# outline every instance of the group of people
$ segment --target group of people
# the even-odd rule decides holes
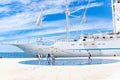
[[[55,65],[55,57],[52,53],[52,56],[51,54],[47,54],[46,58],[47,56],[47,62],[50,66],[50,64]]]
[[[55,65],[55,56],[52,54],[48,53],[46,56],[47,60],[47,64],[50,65]],[[91,57],[92,56],[90,52],[87,50],[88,54],[88,60],[92,60]],[[42,60],[42,55],[38,54],[37,57],[40,63],[40,60]]]
[[[53,54],[49,54],[49,52],[46,56],[47,60],[47,64],[50,65],[55,65],[55,56]],[[36,55],[39,61],[39,64],[41,59],[42,61],[42,55],[38,54],[39,55]]]

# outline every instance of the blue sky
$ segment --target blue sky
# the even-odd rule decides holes
[[[49,40],[54,40],[64,38],[66,37],[65,30],[66,32],[65,23],[65,0],[0,0],[0,41],[1,43],[5,43],[8,42],[13,43],[17,41],[22,42],[20,43],[26,42],[26,44],[29,39],[34,42],[36,39],[37,38],[41,38],[41,37],[46,40],[51,39]],[[111,0],[90,0],[90,3],[87,10],[86,17],[87,21],[82,24],[81,23],[81,17],[86,8],[86,4],[88,4],[88,0],[68,0],[69,4],[70,11],[72,12],[76,10],[79,10],[70,15],[79,16],[77,17],[70,16],[70,37],[73,38],[78,38],[80,34],[90,33],[95,33],[101,31],[103,32],[108,31],[112,31],[113,29],[112,25]],[[21,51],[21,50],[13,46],[1,45],[0,50],[0,52],[4,52]],[[42,10],[43,16],[43,22],[41,27],[36,27],[36,21],[41,12]]]

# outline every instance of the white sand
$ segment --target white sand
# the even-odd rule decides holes
[[[14,59],[8,58],[10,59],[3,58],[1,59],[0,60],[0,80],[119,80],[120,70],[120,62],[113,63],[107,64],[94,65],[80,66],[43,66],[37,65],[39,66],[35,65],[27,65],[18,63],[18,62],[28,60],[33,60],[35,59],[25,58],[27,59],[20,58],[22,59],[16,58],[18,59]],[[108,57],[110,58],[102,57],[105,59],[119,59],[120,61],[120,57]]]

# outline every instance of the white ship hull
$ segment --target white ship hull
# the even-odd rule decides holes
[[[20,48],[25,52],[35,55],[39,54],[45,56],[48,54],[52,54],[57,57],[82,57],[89,56],[88,52],[90,52],[92,56],[120,56],[120,41],[119,37],[118,39],[113,38],[115,39],[109,40],[111,39],[105,39],[99,40],[89,39],[86,41],[80,41],[82,40],[76,41],[63,41],[57,42],[53,45],[49,46],[43,45],[27,44],[13,44],[16,46]]]

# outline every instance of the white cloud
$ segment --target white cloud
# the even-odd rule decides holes
[[[13,16],[7,17],[4,18],[0,20],[0,25],[1,23],[0,29],[2,29],[2,31],[8,31],[17,30],[29,28],[34,27],[29,25],[36,20],[34,19],[36,18],[34,14],[25,12],[26,13],[19,13]]]
[[[11,53],[18,52],[23,52],[23,51],[16,47],[11,45],[6,45],[0,44],[0,46],[3,46],[1,47],[0,48],[0,52],[13,52]]]
[[[34,30],[29,33],[25,34],[24,35],[24,31],[21,35],[19,34],[13,37],[7,37],[6,39],[14,39],[12,38],[17,39],[24,38],[30,36],[28,37],[33,36],[37,36],[44,35],[53,34],[66,32],[66,27],[65,29],[66,23],[65,25],[65,20],[57,20],[59,21],[44,22],[43,25],[45,26],[41,27],[38,27],[39,28],[47,28],[47,29],[42,31],[36,32],[34,32]],[[87,17],[88,21],[92,21],[87,23],[81,25],[80,23],[79,25],[78,21],[80,21],[80,19],[72,18],[70,21],[71,25],[70,26],[70,31],[74,31],[85,30],[100,29],[112,29],[112,23],[109,22],[112,22],[106,19],[100,19],[102,18],[97,19],[97,17],[95,18],[91,17],[93,18],[88,17],[88,19]],[[30,19],[28,17],[31,15],[26,15],[26,17],[23,13],[23,15],[20,14],[16,15],[17,16],[11,18],[7,23],[5,26],[1,27],[0,27],[3,31],[4,30],[3,27],[5,28],[6,25],[6,31],[18,30],[22,29],[26,29],[35,28],[35,26],[33,24],[31,27],[28,23],[32,20],[33,20],[33,17],[35,16],[31,16]],[[24,26],[23,24],[29,25],[30,26]],[[51,27],[56,27],[53,29],[51,29]],[[0,38],[4,40],[5,38]],[[25,14],[30,14],[28,13],[27,13]],[[21,18],[25,17],[24,18],[24,19]],[[12,25],[14,26],[10,26],[11,25]],[[37,26],[36,28],[37,30]],[[3,22],[4,24],[4,21]],[[14,25],[13,24],[14,22]],[[17,26],[18,25],[20,26]]]
[[[10,10],[10,8],[8,7],[0,7],[0,13],[3,12],[9,12]]]
[[[14,0],[0,0],[0,4],[7,4],[12,2]]]
[[[101,3],[92,3],[88,6],[90,7],[94,7],[101,6],[103,5],[102,1]]]
[[[81,25],[77,23],[76,25],[76,23],[70,26],[70,31],[74,31],[89,30],[95,30],[95,29],[97,30],[100,29],[98,30],[107,29],[105,30],[109,29],[107,30],[112,29],[112,22],[107,20],[108,19],[99,19],[99,20],[96,18],[91,18],[89,19],[93,22],[89,23],[81,24]],[[17,37],[22,38],[20,37],[24,38],[22,37],[33,36],[47,35],[51,34],[62,33],[66,32],[65,25],[66,27],[65,22],[65,20],[60,20],[58,21],[46,23],[45,27],[49,27],[50,28],[51,26],[54,27],[59,27],[54,29],[48,29],[43,31],[35,32],[34,31],[30,33],[26,34],[19,36],[21,35],[15,37]],[[73,21],[73,23],[79,20],[77,19],[72,19]]]
[[[16,14],[8,17],[7,15],[7,17],[3,17],[0,21],[0,23],[2,27],[0,27],[1,30],[2,28],[2,32],[5,31],[17,30],[20,29],[18,30],[23,29],[27,29],[34,28],[35,24],[36,23],[34,23],[39,15],[40,11],[38,11],[40,8],[41,10],[41,6],[45,6],[45,10],[43,11],[44,15],[59,13],[63,12],[65,10],[60,6],[64,5],[63,2],[64,4],[64,0],[56,0],[58,1],[54,0],[55,1],[44,0],[46,1],[36,2],[31,2],[32,3],[28,5],[24,5],[23,8],[25,12],[19,13]],[[4,3],[8,4],[6,3],[11,3],[17,0],[2,0],[4,1],[0,1],[1,4],[6,4]],[[2,7],[0,10],[1,11],[9,11],[9,8],[7,7]],[[30,2],[31,1],[29,0],[19,0],[19,2],[26,3]],[[32,10],[37,10],[37,11],[38,12],[36,12]],[[75,0],[70,0],[71,2]],[[11,9],[11,12],[13,9],[15,8]],[[16,11],[16,8],[15,9]]]
[[[49,0],[42,0],[44,1],[36,2],[31,2],[29,5],[25,6],[24,10],[27,11],[39,11],[39,13],[42,9],[43,10],[44,14],[47,14],[45,15],[50,14],[60,13],[66,10],[64,9],[65,7],[65,0],[51,0],[53,1]],[[68,2],[72,2],[76,0],[71,0]],[[63,6],[64,6],[64,7],[63,8]]]
[[[0,4],[4,4],[3,5],[5,4],[9,4],[13,2],[19,2],[25,4],[30,3],[31,0],[0,0]]]
[[[32,2],[28,5],[23,6],[24,10],[24,12],[20,13],[18,13],[14,15],[0,19],[0,25],[1,23],[0,29],[2,30],[1,33],[2,35],[2,32],[7,32],[11,31],[18,30],[34,29],[35,27],[35,22],[40,13],[39,9],[44,8],[44,12],[43,10],[44,15],[60,13],[63,13],[65,10],[65,4],[64,0],[53,0],[55,1],[48,0],[50,1],[46,0],[44,0],[40,2]],[[53,22],[47,21],[43,22],[43,28],[49,28],[45,30],[44,29],[44,33],[43,31],[41,32],[42,31],[37,32],[33,32],[21,35],[17,34],[19,35],[14,36],[14,40],[16,38],[21,38],[29,36],[45,35],[50,34],[61,33],[66,31],[65,28],[66,24],[65,26],[65,20],[59,20],[57,21],[51,21]],[[109,28],[111,28],[110,24],[108,24],[110,23],[106,24],[103,23],[108,23],[107,22],[108,21],[104,21],[99,23],[99,21],[94,24],[92,23],[84,25],[80,25],[77,23],[76,22],[80,21],[78,20],[73,19],[71,22],[72,27],[71,25],[70,29],[71,27],[71,31],[81,30],[94,29],[92,28],[96,29],[100,28],[99,25],[103,27],[102,28],[107,27],[105,26],[110,26]],[[103,3],[91,3],[89,6],[89,8],[103,5]],[[28,0],[25,2],[25,0],[18,0],[20,1],[18,2],[22,1],[24,2],[21,2],[26,4],[29,3],[30,0]],[[53,27],[58,28],[54,30],[50,29],[50,27]],[[83,9],[87,6],[81,6],[80,5],[81,9]],[[70,0],[70,2],[76,1],[78,0]],[[13,1],[11,0],[8,1],[10,1],[9,3]],[[7,0],[5,0],[2,2],[6,1],[7,3]],[[6,39],[4,38],[0,38],[2,39],[0,40],[4,39]],[[10,38],[6,38],[7,39],[12,39]],[[14,1],[16,0],[13,0]],[[95,26],[92,26],[93,25]]]
[[[15,0],[24,4],[27,4],[31,2],[31,0]]]
[[[38,3],[36,2],[31,3],[30,7],[29,5],[26,6],[25,11],[26,12],[19,13],[15,15],[8,17],[2,18],[0,21],[0,23],[2,27],[0,27],[1,30],[2,28],[2,31],[8,31],[22,29],[27,29],[34,28],[35,24],[35,22],[37,18],[39,15],[40,11],[34,12],[30,10],[34,9],[33,10],[37,9],[40,10],[37,8],[41,8],[41,6],[44,6],[45,8],[44,12],[43,10],[44,15],[59,13],[63,13],[65,11],[64,7],[61,7],[65,5],[65,4],[64,0],[58,0],[50,1],[46,0]],[[100,3],[101,4],[94,3],[90,5],[90,7],[99,6],[102,4]],[[72,2],[75,0],[70,0],[70,2]],[[23,0],[19,0],[21,1],[25,2]],[[28,3],[30,0],[27,0]],[[2,2],[7,1],[5,0]],[[5,10],[5,8],[2,9]],[[13,0],[8,0],[11,1]],[[8,10],[7,8],[6,10]]]
[[[84,5],[78,6],[72,9],[71,13],[73,13],[86,8],[86,7],[89,8],[101,6],[103,5],[102,1],[101,3],[90,3],[88,6]]]
[[[6,38],[4,37],[0,37],[0,40],[4,40]]]

